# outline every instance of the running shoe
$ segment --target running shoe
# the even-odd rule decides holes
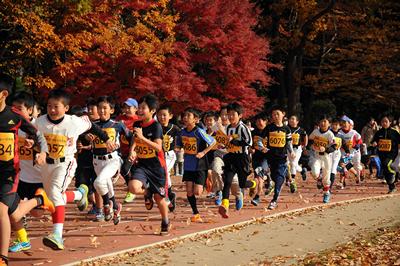
[[[29,240],[25,242],[22,242],[18,240],[17,240],[13,242],[13,243],[9,248],[9,252],[15,253],[18,252],[22,251],[26,251],[30,249],[31,249],[31,245]]]
[[[297,185],[295,181],[296,180],[292,180],[290,184],[290,191],[291,193],[295,193],[297,190]]]
[[[271,201],[268,206],[268,210],[274,210],[277,206],[277,202],[275,201]]]
[[[112,205],[111,207],[108,203],[107,205],[104,205],[104,208],[103,206],[105,221],[109,222],[107,221],[110,221],[113,217],[113,210]]]
[[[121,203],[117,203],[117,209],[114,209],[113,217],[113,221],[114,225],[120,224],[118,223],[121,221],[121,217],[122,205]]]
[[[242,209],[243,205],[243,192],[240,192],[239,196],[237,197],[236,198],[236,203],[235,205],[237,211],[238,209],[238,211]]]
[[[326,192],[323,194],[323,203],[329,203],[331,194],[328,192],[330,191]]]
[[[88,206],[88,188],[85,184],[81,184],[77,189],[82,195],[82,196],[81,200],[77,201],[77,206],[80,211],[84,211]]]
[[[195,214],[195,215],[191,217],[191,222],[193,223],[197,222],[198,223],[202,223],[203,221],[200,215],[201,214]]]
[[[128,191],[125,196],[124,201],[124,203],[129,203],[134,202],[132,201],[136,198],[135,194],[132,193]]]
[[[215,201],[215,205],[220,206],[222,203],[222,191],[218,191],[216,194]]]
[[[51,234],[43,238],[43,244],[48,247],[49,247],[54,250],[64,250],[64,246],[62,237],[59,236],[55,234]]]

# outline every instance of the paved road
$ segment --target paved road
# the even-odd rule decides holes
[[[293,194],[289,193],[288,188],[284,187],[279,205],[276,210],[267,212],[265,208],[271,197],[263,198],[262,204],[257,207],[251,206],[247,199],[244,209],[239,212],[231,210],[231,216],[228,220],[220,218],[212,201],[204,198],[199,199],[200,211],[204,218],[205,222],[200,224],[190,224],[191,211],[186,199],[183,185],[178,178],[174,178],[175,189],[178,193],[178,206],[175,213],[171,214],[172,228],[170,235],[162,237],[155,234],[159,229],[160,222],[157,208],[147,211],[144,207],[143,198],[139,197],[133,203],[124,205],[122,222],[116,227],[111,223],[94,223],[85,213],[79,213],[75,206],[71,205],[67,206],[67,217],[65,227],[65,243],[66,249],[62,251],[53,251],[42,245],[41,238],[51,232],[52,226],[50,217],[38,220],[32,220],[29,224],[29,230],[33,248],[28,252],[10,255],[12,265],[59,265],[101,255],[157,242],[196,232],[239,222],[266,215],[314,205],[321,203],[322,193],[316,189],[315,182],[311,178],[306,182],[298,181],[299,192]],[[346,190],[334,191],[332,202],[387,194],[387,187],[376,180],[367,180],[365,184],[357,185],[350,181]],[[125,193],[123,181],[121,179],[116,188],[117,198],[121,200]]]

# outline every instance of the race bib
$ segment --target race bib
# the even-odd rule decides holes
[[[337,150],[339,150],[341,148],[342,144],[342,139],[337,137],[335,137],[336,149]]]
[[[317,147],[317,151],[322,145],[322,147],[327,148],[329,142],[327,138],[316,136],[314,139],[314,145],[316,149]]]
[[[184,152],[185,154],[196,155],[197,153],[197,139],[193,137],[182,136],[182,140]]]
[[[67,143],[67,137],[62,135],[46,134],[45,133],[45,137],[47,142],[49,153],[49,157],[53,159],[58,159],[64,157],[65,157],[65,151]]]
[[[102,130],[107,134],[110,140],[115,141],[116,139],[116,132],[114,128],[103,128]],[[97,135],[96,138],[94,140],[94,147],[95,149],[102,148],[107,148],[107,147],[106,143],[101,140]]]
[[[14,157],[14,134],[12,133],[0,133],[0,161],[9,161],[13,159]]]
[[[229,144],[229,138],[226,134],[219,130],[216,133],[215,138],[218,145],[216,146],[221,145],[225,145],[225,146]]]
[[[29,149],[24,147],[25,142],[25,138],[21,137],[19,137],[18,142],[19,152],[19,156],[20,160],[28,160],[32,161],[33,159],[33,155],[32,148]]]
[[[391,140],[389,139],[380,139],[378,145],[378,150],[380,151],[387,152],[391,151]]]
[[[299,145],[300,135],[298,133],[294,133],[293,135],[292,133],[292,144],[295,145]]]
[[[272,147],[278,148],[282,148],[285,146],[286,142],[286,133],[284,132],[270,132],[269,135],[269,146]]]
[[[156,157],[156,153],[154,149],[148,146],[149,145],[142,140],[135,138],[135,151],[137,155],[138,158],[143,159],[147,159]]]
[[[164,135],[163,136],[163,147],[164,151],[168,152],[169,151],[171,147],[171,143],[173,140],[171,136],[166,134]]]
[[[350,140],[349,141],[348,140],[346,144],[348,148],[350,150],[351,150],[353,146],[353,142],[354,141]]]

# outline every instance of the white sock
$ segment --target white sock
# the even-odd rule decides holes
[[[83,195],[80,191],[76,190],[74,192],[73,190],[74,196],[74,201],[78,201],[82,199],[83,197]]]
[[[63,230],[63,223],[56,223],[54,224],[53,225],[53,233],[61,238],[62,238]]]

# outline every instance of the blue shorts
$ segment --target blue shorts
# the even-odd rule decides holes
[[[132,173],[131,174],[131,180],[137,180],[143,183],[143,185],[149,189],[152,193],[156,193],[163,197],[167,196],[166,195],[166,176],[165,169],[160,167],[158,168],[149,169],[143,166],[139,166],[131,169]]]

